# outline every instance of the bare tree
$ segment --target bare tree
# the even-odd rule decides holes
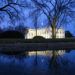
[[[23,25],[25,24],[19,24],[21,25],[17,25],[15,28],[15,30],[20,32],[24,35],[26,35],[28,31],[26,26]]]
[[[38,11],[39,9],[39,12],[45,15],[47,19],[46,21],[48,22],[48,27],[51,27],[52,29],[52,38],[55,39],[56,37],[56,29],[63,25],[64,24],[65,25],[69,24],[69,22],[73,21],[74,18],[75,20],[75,0],[31,0],[34,5],[35,10],[33,11],[34,13]],[[53,51],[53,54],[52,61],[55,60],[53,59],[57,57],[56,51]]]
[[[74,11],[75,5],[75,0],[66,0],[68,1],[64,0],[32,0],[32,2],[36,5],[33,7],[38,8],[36,12],[37,12],[39,8],[39,11],[43,13],[47,18],[48,24],[48,26],[51,26],[52,30],[52,38],[56,38],[56,28],[59,27],[61,26],[59,25],[62,25],[66,20],[66,22],[70,20],[71,18],[72,20],[74,16],[75,18],[74,12],[75,14],[75,9]]]
[[[0,0],[0,21],[6,20],[4,18],[6,15],[8,20],[9,17],[10,21],[12,21],[14,23],[13,21],[18,20],[22,17],[24,17],[20,14],[22,13],[22,8],[25,7],[26,7],[26,3],[25,0]]]
[[[7,27],[6,30],[14,30],[14,27],[11,25]]]
[[[36,37],[38,36],[37,33],[37,29],[39,28],[38,25],[38,20],[39,16],[38,11],[34,13],[33,11],[32,16],[30,12],[30,16],[31,15],[33,19],[32,20],[34,24],[32,25],[34,25]],[[35,64],[36,66],[37,64],[37,51],[36,51]]]

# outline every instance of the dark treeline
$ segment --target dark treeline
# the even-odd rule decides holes
[[[16,27],[12,26],[6,27],[8,28],[2,28],[4,29],[0,28],[0,38],[6,38],[4,39],[8,38],[17,39],[22,39],[20,38],[24,39],[25,38],[25,34],[27,34],[28,30],[27,32],[27,27],[26,27],[23,25],[17,25]]]
[[[13,31],[7,31],[0,33],[0,38],[5,39],[9,38],[8,39],[10,38],[11,39],[24,39],[24,35],[20,32],[12,30]]]

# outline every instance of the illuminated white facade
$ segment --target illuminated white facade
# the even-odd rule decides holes
[[[45,38],[52,38],[52,29],[51,28],[49,29],[44,28],[42,29],[37,29],[37,36],[41,36]],[[34,29],[28,29],[28,32],[25,38],[27,39],[31,39],[36,36],[36,30]],[[61,28],[57,30],[56,31],[56,38],[65,38],[65,31]]]
[[[43,28],[41,29],[37,29],[37,36],[41,36],[47,39],[48,38],[52,38],[52,29],[51,28],[47,29],[48,28]],[[25,39],[31,39],[35,37],[36,35],[36,30],[34,29],[28,29],[28,31],[27,35],[24,36],[26,36]],[[57,30],[56,28],[56,38],[65,38],[65,31],[61,28]],[[52,55],[52,51],[48,51],[50,50],[46,51],[38,51],[37,50],[37,54],[42,55]],[[58,53],[61,54],[59,55],[64,54],[65,51],[63,50],[60,51],[60,49]],[[33,55],[36,54],[35,50],[34,52],[29,52],[29,55]]]

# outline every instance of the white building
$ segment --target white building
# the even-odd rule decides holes
[[[47,39],[48,38],[52,38],[52,29],[50,28],[46,29],[48,28],[40,28],[42,29],[37,29],[37,36],[41,36]],[[28,29],[28,31],[27,35],[24,36],[26,36],[25,39],[33,39],[36,35],[36,30],[34,29]],[[56,38],[65,38],[65,31],[61,28],[57,30],[56,28]],[[38,51],[37,50],[37,54],[42,55],[52,55],[52,51],[47,50],[45,51]],[[60,49],[58,53],[61,54],[59,55],[64,54],[65,50],[61,50],[60,52]],[[33,52],[29,52],[29,55],[33,55],[36,54],[36,52],[34,50]]]

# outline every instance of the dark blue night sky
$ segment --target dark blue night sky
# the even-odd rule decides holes
[[[54,69],[51,65],[51,58],[48,56],[44,56],[40,55],[40,57],[38,54],[37,59],[37,65],[36,62],[36,56],[30,56],[24,57],[26,56],[22,56],[16,55],[18,56],[12,55],[0,54],[0,75],[75,75],[75,51],[73,50],[68,53],[66,53],[58,57],[57,58],[57,63],[54,64]],[[22,3],[22,5],[26,5],[25,4],[27,1],[30,6],[30,8],[21,8],[20,10],[19,6],[16,6],[17,10],[21,13],[18,13],[22,16],[20,16],[20,20],[19,17],[16,21],[15,19],[16,18],[12,16],[13,20],[12,22],[6,13],[4,13],[4,11],[0,9],[0,26],[2,29],[7,28],[10,26],[14,27],[20,24],[21,24],[29,28],[35,28],[34,25],[34,21],[31,19],[34,18],[29,16],[30,14],[28,13],[31,13],[34,9],[33,10],[31,6],[35,6],[34,5],[31,1],[33,1],[35,0],[0,0],[0,8],[3,7],[6,3],[7,5],[7,2],[6,1],[8,1],[8,3],[10,3],[13,1],[14,2],[21,1],[18,3]],[[64,28],[64,30],[69,30],[74,36],[75,34],[75,20],[74,16],[70,22],[70,18],[68,16],[67,18],[69,22],[66,24],[62,24],[62,28]],[[37,26],[38,24],[38,28],[46,27],[48,25],[47,18],[44,14],[45,13],[42,13],[39,18],[38,21]],[[72,2],[74,5],[74,6],[72,5],[70,6],[72,6],[71,8],[71,9],[75,11],[75,3],[75,0],[67,0],[68,1],[74,1]],[[7,8],[5,8],[5,10],[9,8],[9,12],[10,11],[13,12],[14,13],[15,16],[16,15],[15,12],[14,12],[13,11],[13,7],[11,10],[10,9],[9,7]],[[61,3],[60,1],[67,3],[66,0],[60,0],[56,0]],[[39,1],[48,1],[46,2],[51,1],[49,0],[36,0]],[[53,7],[52,6],[48,4],[49,8],[50,6],[52,10]],[[52,1],[53,4],[55,0],[51,0]],[[52,14],[53,16],[54,11]],[[74,15],[75,13],[75,12],[73,13]],[[72,8],[72,7],[74,7],[74,8]],[[34,15],[33,13],[32,15]],[[47,14],[47,11],[46,12]]]
[[[25,26],[29,28],[36,28],[34,27],[34,22],[32,21],[31,17],[28,17],[31,11],[32,12],[34,10],[34,8],[31,8],[31,6],[34,6],[33,2],[31,2],[31,0],[21,0],[21,2],[20,2],[22,5],[25,5],[26,2],[28,2],[30,6],[29,8],[22,8],[21,9],[19,7],[17,7],[20,12],[21,18],[20,20],[13,21],[14,24],[11,23],[10,19],[8,18],[8,15],[5,14],[5,13],[1,13],[3,18],[3,22],[2,21],[0,22],[1,23],[0,26],[1,28],[5,28],[9,26],[12,26],[13,27],[20,24],[19,23],[23,24]],[[62,24],[62,28],[64,28],[65,30],[69,30],[74,35],[75,35],[75,19],[74,18],[71,21],[69,21],[69,23],[66,24]],[[47,17],[44,14],[41,14],[38,20],[38,26],[40,28],[49,25],[47,24]],[[1,0],[0,2],[1,2],[1,8],[3,5],[7,4]],[[50,8],[52,8],[52,6],[48,5]],[[72,10],[74,10],[74,8],[71,8]],[[70,18],[68,17],[68,21]],[[15,3],[17,0],[14,1]],[[41,0],[38,0],[38,1],[41,1]],[[63,0],[64,2],[65,0]],[[52,3],[54,3],[54,1]],[[11,10],[13,10],[12,8]],[[23,18],[22,18],[23,15]],[[12,0],[13,1],[13,0]],[[33,1],[33,0],[32,0]],[[62,0],[61,1],[62,1]]]

